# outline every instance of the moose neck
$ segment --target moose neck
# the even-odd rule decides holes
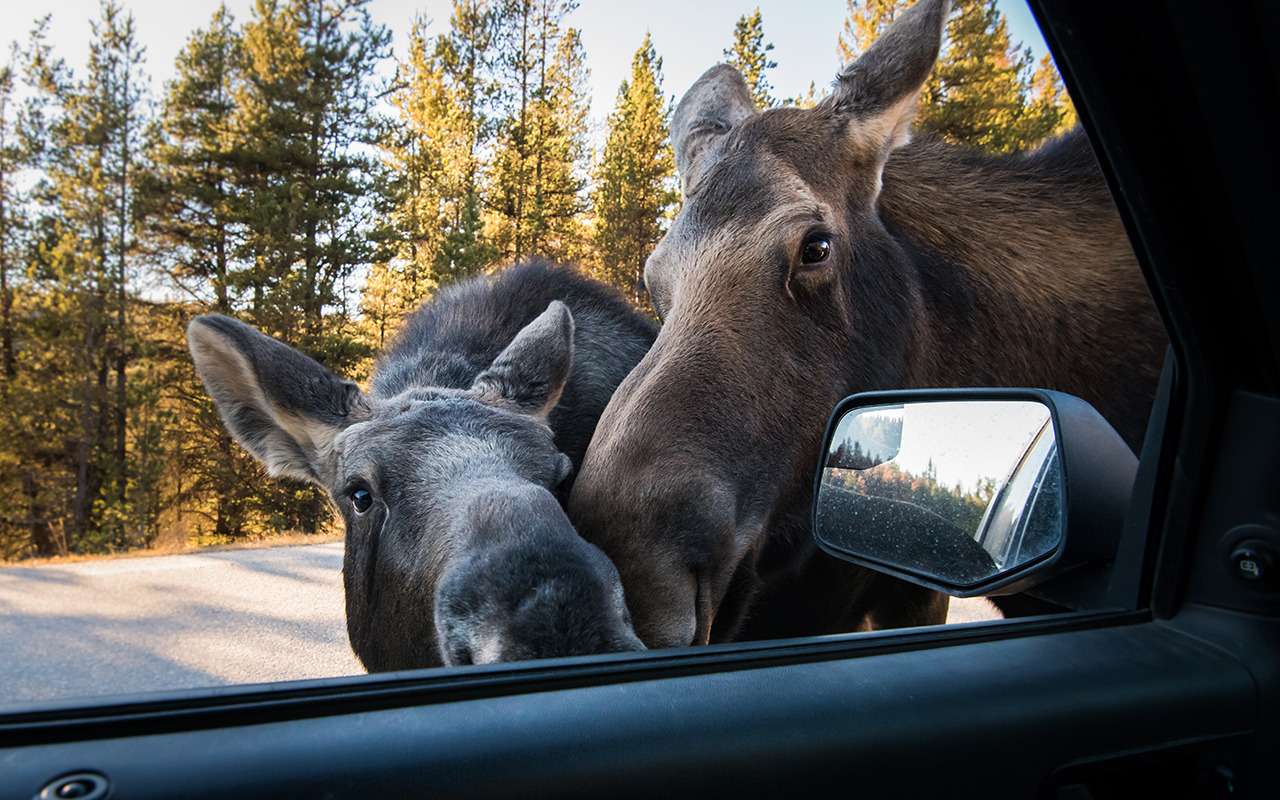
[[[1085,136],[1078,130],[1029,154],[993,156],[931,140],[917,141],[897,151],[887,164],[879,207],[881,219],[911,263],[922,309],[905,375],[910,386],[1018,385],[1054,388],[1084,397],[1108,417],[1134,446],[1140,439],[1166,340],[1120,219]]]

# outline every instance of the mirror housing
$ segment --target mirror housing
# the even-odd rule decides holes
[[[1137,458],[1106,420],[1089,403],[1066,393],[1033,389],[933,389],[872,392],[853,395],[838,403],[828,422],[815,475],[812,527],[817,545],[831,556],[957,597],[1025,593],[1070,608],[1096,607],[1104,602],[1110,562],[1114,559],[1137,468]],[[858,494],[857,524],[850,535],[848,494],[841,508],[831,502],[835,497],[823,479],[836,457],[832,444],[844,421],[860,410],[942,403],[987,404],[994,403],[1041,405],[1046,410],[1052,437],[1045,446],[1046,432],[1036,437],[1033,417],[1027,424],[1032,436],[995,487],[980,524],[971,531],[945,523],[939,516],[912,504]],[[1061,527],[1055,538],[1018,561],[989,560],[979,544],[998,506],[1009,503],[1005,486],[1025,492],[1027,470],[1034,476],[1052,467],[1059,492]],[[845,446],[836,467],[868,468],[896,457],[898,444],[891,433],[870,435],[873,442],[887,442],[869,457],[860,449],[850,458]],[[899,557],[914,537],[921,545],[910,559]],[[842,515],[845,522],[837,535],[833,515]],[[934,427],[934,435],[946,439],[944,427]],[[1013,511],[1030,516],[1031,506]],[[965,434],[972,443],[974,431]]]

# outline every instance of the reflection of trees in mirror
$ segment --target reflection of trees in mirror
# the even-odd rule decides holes
[[[856,412],[842,421],[837,437],[839,443],[829,454],[826,467],[855,470],[865,470],[896,457],[902,437],[903,419],[900,413],[887,414]]]
[[[835,464],[857,463],[851,460],[840,460],[834,452],[824,475],[824,481],[861,494],[912,503],[937,514],[971,536],[977,532],[986,509],[995,494],[997,483],[996,478],[986,477],[979,478],[972,490],[966,490],[962,485],[946,486],[937,481],[935,465],[930,461],[922,473],[916,474],[903,470],[897,463],[889,462],[865,469],[834,467]],[[856,450],[851,450],[851,455],[856,457]]]

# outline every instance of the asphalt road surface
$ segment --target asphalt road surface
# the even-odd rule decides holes
[[[167,690],[362,674],[346,638],[341,577],[342,543],[130,558],[0,569],[0,707],[29,707],[45,701]],[[952,601],[949,623],[999,617],[986,600]]]

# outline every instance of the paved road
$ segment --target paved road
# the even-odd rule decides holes
[[[13,705],[38,700],[363,673],[347,642],[341,582],[342,543],[118,559],[0,570],[0,704]]]
[[[160,690],[302,679],[363,673],[346,639],[341,579],[342,543],[119,559],[0,570],[0,707],[30,706],[41,701]],[[999,615],[986,601],[953,601],[949,623],[993,618]]]

